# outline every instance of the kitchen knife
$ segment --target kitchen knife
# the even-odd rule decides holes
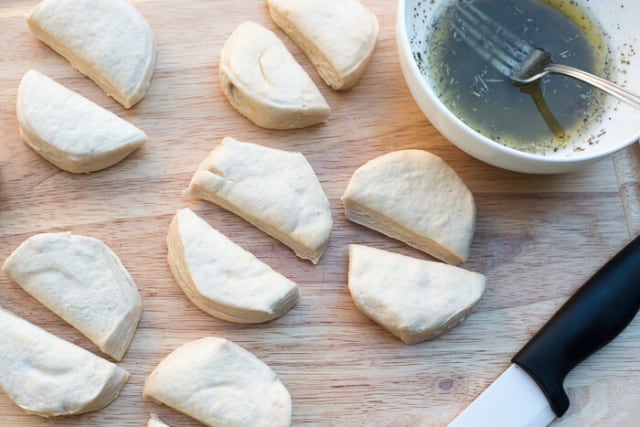
[[[561,417],[569,407],[569,400],[562,384],[566,375],[579,363],[615,338],[634,318],[640,307],[640,235],[613,257],[582,286],[569,299],[513,358],[511,366],[500,376],[474,401],[450,423],[448,427],[545,427],[557,417]]]

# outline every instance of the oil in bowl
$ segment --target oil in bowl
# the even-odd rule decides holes
[[[561,75],[548,75],[536,83],[522,86],[515,86],[504,72],[499,71],[477,47],[471,47],[461,32],[483,30],[473,25],[460,25],[459,14],[480,11],[490,22],[500,42],[513,43],[505,34],[511,33],[531,48],[540,47],[551,53],[556,62],[580,68],[602,76],[608,76],[607,48],[598,27],[575,2],[567,0],[452,0],[437,18],[426,52],[414,58],[424,76],[430,75],[432,89],[451,112],[479,133],[503,145],[525,152],[543,154],[563,148],[586,131],[592,120],[597,120],[602,113],[605,95],[584,83]],[[491,54],[491,44],[484,46]]]

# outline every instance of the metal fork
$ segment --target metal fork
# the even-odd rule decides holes
[[[456,4],[456,12],[450,24],[458,36],[494,68],[517,85],[532,83],[550,73],[562,74],[580,80],[640,109],[640,96],[607,80],[573,67],[554,63],[551,59],[551,55],[540,48],[534,48],[514,34],[498,24],[473,4],[472,0],[464,0]]]

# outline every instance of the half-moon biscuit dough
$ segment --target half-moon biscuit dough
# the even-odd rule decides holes
[[[98,239],[67,233],[44,233],[32,236],[21,244],[5,261],[2,270],[27,292],[86,336],[104,352],[117,360],[121,360],[133,338],[142,313],[142,303],[135,283],[119,259],[108,246]]]
[[[222,90],[232,106],[241,114],[260,127],[272,129],[289,129],[306,127],[326,121],[330,114],[330,108],[318,88],[303,68],[299,65],[283,43],[273,32],[254,22],[247,21],[239,25],[223,45],[219,67],[219,77]]]
[[[169,265],[174,276],[185,294],[193,304],[210,315],[232,322],[243,323],[259,323],[271,320],[282,315],[295,305],[299,297],[299,292],[296,284],[275,271],[212,227],[187,207],[178,211],[171,222],[167,239]]]
[[[64,340],[9,312],[0,307],[0,386],[13,402],[29,413],[45,417],[81,414],[100,409],[110,404],[118,395],[128,378],[128,372],[114,364],[74,344]]]
[[[484,275],[439,262],[418,259],[361,245],[349,245],[349,260],[348,287],[356,307],[364,314],[388,330],[407,344],[412,344],[433,338],[446,332],[464,320],[480,300],[486,286],[486,279]]]
[[[375,48],[379,28],[376,16],[357,0],[268,0],[270,14],[273,20],[306,54],[324,81],[335,90],[345,90],[354,86],[366,70]]]
[[[150,28],[143,16],[126,0],[43,0],[27,17],[28,26],[34,35],[70,62],[72,66],[91,79],[110,96],[126,108],[130,108],[140,101],[147,91],[154,69],[156,59],[155,42]]]
[[[285,427],[290,425],[292,405],[289,393],[277,376],[267,365],[253,354],[235,343],[219,337],[206,337],[185,344],[175,350],[162,360],[145,381],[143,392],[144,397],[173,408],[211,427]]]
[[[355,171],[342,197],[346,215],[352,221],[392,237],[450,264],[458,264],[467,260],[475,226],[476,209],[472,194],[458,175],[440,158],[426,151],[413,149],[396,151],[381,156],[366,163]]]
[[[87,173],[107,168],[122,160],[149,140],[145,133],[128,122],[73,91],[35,70],[30,70],[23,77],[19,86],[16,109],[20,134],[24,142],[46,159],[61,169],[74,173]]]
[[[201,199],[214,203],[236,214],[292,249],[301,258],[317,263],[327,247],[333,224],[329,202],[310,164],[301,153],[280,150],[240,141],[228,137],[200,163],[185,193],[186,197]]]

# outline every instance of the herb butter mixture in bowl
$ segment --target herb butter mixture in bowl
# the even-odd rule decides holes
[[[640,94],[640,34],[637,30],[637,18],[640,14],[640,3],[626,0],[615,2],[574,0],[399,0],[397,39],[401,67],[411,93],[430,122],[449,140],[470,155],[498,167],[525,173],[559,173],[579,169],[626,147],[640,139],[640,111],[582,82],[557,74],[548,74],[537,83],[523,86],[514,85],[494,59],[497,50],[494,44],[521,45],[527,48],[543,48],[551,53],[555,62],[577,67],[615,82]],[[468,42],[481,39],[482,48]],[[491,54],[482,56],[481,50]]]

